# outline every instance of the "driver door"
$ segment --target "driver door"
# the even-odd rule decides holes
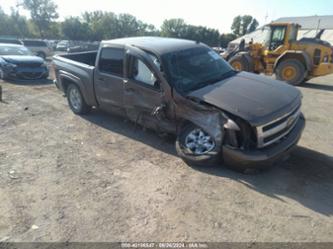
[[[126,79],[124,80],[123,91],[123,101],[127,116],[134,122],[139,123],[145,127],[160,130],[172,131],[176,127],[168,114],[168,103],[162,81],[157,71],[159,66],[158,60],[156,56],[150,55],[143,51],[134,47],[128,47],[126,54]]]

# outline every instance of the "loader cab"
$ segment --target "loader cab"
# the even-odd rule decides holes
[[[280,46],[288,46],[288,44],[297,40],[297,35],[299,26],[300,25],[294,24],[273,23],[264,27],[265,37],[265,47],[266,47],[268,51],[273,51],[277,50]]]

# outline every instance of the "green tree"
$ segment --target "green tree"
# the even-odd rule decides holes
[[[182,19],[169,19],[164,21],[161,27],[161,35],[167,37],[172,37],[179,38],[183,37],[183,35],[185,31],[186,25],[184,20]]]
[[[95,11],[93,12],[84,12],[81,19],[83,23],[86,24],[90,31],[90,40],[94,40],[111,39],[125,37],[133,36],[154,35],[158,35],[159,33],[157,29],[152,25],[147,24],[139,20],[135,16],[128,14],[121,14],[117,15],[112,12]]]
[[[232,33],[228,33],[226,34],[222,34],[220,37],[220,46],[224,48],[226,48],[230,42],[236,39],[238,37],[234,34]]]
[[[25,17],[20,15],[18,11],[11,7],[11,11],[10,15],[8,15],[0,8],[0,35],[6,35],[10,36],[23,37],[30,36],[31,32],[28,25],[28,21]]]
[[[9,22],[9,18],[7,14],[5,13],[1,7],[0,5],[0,35],[9,35],[10,30],[11,30]]]
[[[211,46],[218,46],[220,41],[220,35],[218,30],[212,29],[203,26],[187,25],[183,19],[170,19],[164,21],[161,28],[161,35],[167,37],[171,37],[187,39],[193,40],[205,43]]]
[[[65,20],[61,25],[61,30],[63,35],[66,39],[73,40],[86,40],[90,38],[91,32],[88,24],[81,21],[79,17],[72,17],[65,19]]]
[[[31,33],[29,29],[27,20],[25,17],[20,15],[18,11],[13,8],[11,9],[11,13],[8,20],[10,24],[11,30],[15,36],[20,37],[27,37],[31,35]]]
[[[33,22],[37,27],[40,37],[44,38],[47,32],[50,27],[51,23],[59,17],[57,11],[57,5],[51,0],[23,0],[22,4],[24,8],[28,10],[30,12],[31,18]]]
[[[242,36],[246,34],[247,33],[253,32],[258,26],[259,24],[257,20],[251,16],[249,15],[245,15],[243,16],[236,16],[233,21],[231,28],[231,29],[236,36]]]
[[[95,11],[93,12],[85,12],[82,16],[83,22],[86,23],[91,31],[89,36],[89,40],[99,40],[116,38],[118,33],[117,19],[117,15],[111,12]]]

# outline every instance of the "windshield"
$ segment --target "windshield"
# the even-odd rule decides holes
[[[27,55],[32,55],[32,52],[28,49],[26,47],[20,46],[0,46],[0,55],[22,55],[20,56]]]
[[[181,92],[186,93],[203,87],[209,84],[215,83],[235,73],[231,66],[225,61],[214,51],[205,47],[198,48],[193,48],[175,52],[165,55],[164,59],[166,66],[166,73],[171,83]]]

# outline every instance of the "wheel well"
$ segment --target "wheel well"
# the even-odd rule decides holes
[[[67,78],[61,78],[61,81],[63,89],[65,94],[67,93],[68,86],[71,84],[73,84],[77,85],[74,81]]]
[[[306,70],[309,70],[306,60],[302,54],[298,53],[288,53],[286,54],[281,58],[279,59],[278,60],[274,68],[275,68],[276,71],[276,69],[280,63],[282,63],[284,61],[291,59],[297,60],[303,64]]]
[[[179,134],[187,125],[192,124],[194,125],[194,123],[188,120],[184,119],[180,121],[178,126],[177,127],[177,134]]]

